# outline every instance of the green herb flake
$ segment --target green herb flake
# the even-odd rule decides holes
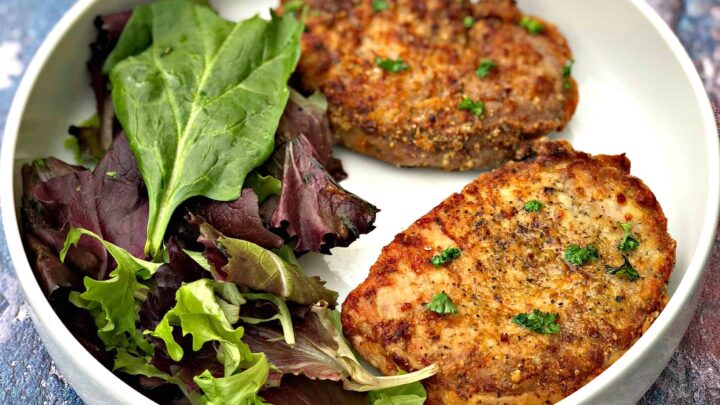
[[[569,60],[563,68],[562,73],[564,78],[568,78],[571,77],[572,73],[572,68],[575,62],[573,59]]]
[[[628,257],[624,256],[624,261],[622,265],[618,267],[606,266],[606,272],[611,275],[625,275],[629,281],[637,281],[640,277],[639,273],[634,269],[629,260]]]
[[[409,69],[409,66],[401,59],[385,59],[377,57],[375,61],[378,66],[384,70],[391,73],[397,73],[405,71]]]
[[[474,101],[468,97],[464,97],[463,100],[457,105],[457,109],[469,111],[475,115],[480,118],[484,115],[485,107],[484,102],[480,101]]]
[[[525,211],[530,212],[535,212],[539,211],[543,208],[543,204],[540,201],[536,200],[528,200],[524,205],[524,207]]]
[[[484,59],[476,70],[475,72],[476,76],[480,78],[484,78],[490,74],[493,70],[497,68],[496,64],[493,60],[489,59]]]
[[[458,314],[458,309],[453,303],[450,297],[443,290],[440,294],[436,294],[432,296],[431,302],[427,304],[427,308],[432,311],[442,315],[451,314]]]
[[[475,22],[472,16],[468,15],[469,16],[465,16],[463,20],[463,25],[467,28],[471,28],[473,27]]]
[[[571,59],[566,64],[563,68],[562,73],[564,79],[563,82],[563,89],[568,90],[572,89],[572,82],[570,79],[572,75],[572,69],[575,62],[575,61]]]
[[[558,313],[544,313],[536,309],[531,313],[522,313],[517,315],[512,318],[512,322],[518,325],[535,332],[543,334],[554,334],[560,332],[560,327],[556,322],[558,317]]]
[[[431,264],[436,267],[439,267],[461,256],[461,250],[455,247],[451,247],[444,250],[438,255],[433,256],[430,261]]]
[[[524,15],[520,22],[520,26],[532,35],[538,35],[544,31],[544,27],[541,22],[533,18]]]
[[[639,246],[639,241],[632,235],[630,223],[617,223],[623,229],[624,233],[623,239],[621,241],[617,246],[618,250],[627,253],[637,249]]]
[[[33,161],[33,165],[37,167],[39,170],[46,171],[48,170],[48,167],[46,161],[43,159],[37,159]]]
[[[105,173],[107,177],[111,178],[112,179],[116,179],[118,175],[119,174],[115,171],[109,171]]]
[[[388,3],[386,1],[382,0],[373,0],[372,5],[373,11],[378,12],[384,11],[388,9],[389,7]]]
[[[578,245],[572,244],[567,247],[565,254],[565,260],[569,263],[578,266],[583,265],[592,260],[598,259],[599,257],[598,250],[594,245],[590,244],[583,248]]]

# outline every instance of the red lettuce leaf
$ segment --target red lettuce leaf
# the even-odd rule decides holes
[[[335,360],[317,349],[311,341],[315,336],[295,327],[295,333],[296,343],[294,347],[289,346],[284,340],[282,331],[258,325],[246,325],[243,341],[248,344],[252,352],[264,352],[269,360],[278,370],[279,374],[286,374],[303,375],[310,379],[340,381],[343,377],[343,372]]]
[[[296,239],[294,250],[298,252],[306,252],[310,251],[327,253],[335,246],[347,246],[360,236],[373,230],[377,211],[376,207],[340,186],[328,172],[318,159],[318,154],[306,136],[301,134],[287,142],[282,148],[278,150],[269,165],[272,175],[282,179],[282,191],[278,200],[270,199],[266,203],[277,205],[270,219],[271,226]],[[279,156],[283,156],[282,167],[278,164],[280,160]]]
[[[285,242],[282,238],[266,229],[259,214],[258,197],[252,189],[247,188],[242,190],[240,198],[231,202],[222,202],[214,201],[204,198],[195,198],[186,204],[186,210],[195,215],[203,218],[210,225],[226,236],[251,242],[269,249],[281,247]]]
[[[260,396],[269,403],[276,405],[366,405],[368,404],[367,394],[344,390],[341,383],[329,381],[316,380],[312,380],[302,377],[289,375],[284,377],[279,387],[270,388],[261,391]]]
[[[289,141],[301,135],[305,136],[314,149],[316,158],[338,182],[348,177],[343,170],[341,162],[332,156],[332,148],[334,144],[329,122],[326,112],[326,107],[319,105],[304,97],[299,93],[291,89],[291,95],[280,121],[276,136],[276,142],[277,148],[281,147]]]
[[[26,234],[24,237],[24,242],[31,266],[40,285],[46,297],[53,299],[55,292],[62,288],[74,290],[81,290],[83,286],[81,278],[76,272],[70,269],[61,262],[56,253],[37,238],[31,234]]]
[[[23,213],[26,226],[40,241],[58,252],[62,250],[68,231],[71,227],[87,229],[99,235],[105,240],[121,247],[137,257],[144,258],[148,209],[147,197],[134,157],[124,136],[119,136],[93,172],[87,171],[75,171],[37,183],[28,188],[23,204]],[[83,238],[77,246],[70,249],[66,263],[97,280],[105,279],[114,262],[100,242],[91,238]]]
[[[100,159],[111,144],[112,140],[120,133],[121,127],[115,116],[114,108],[110,94],[108,77],[103,74],[103,65],[117,43],[123,30],[132,14],[131,11],[97,17],[95,21],[97,32],[97,39],[90,45],[91,57],[87,64],[90,75],[90,84],[95,96],[98,120],[97,126],[70,127],[70,134],[77,138],[80,149],[92,157]]]

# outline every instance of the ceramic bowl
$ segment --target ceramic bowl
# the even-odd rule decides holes
[[[632,404],[638,400],[662,371],[693,317],[718,217],[720,174],[718,136],[708,100],[693,64],[672,32],[643,0],[559,0],[538,2],[520,0],[519,5],[525,11],[556,23],[567,37],[577,60],[573,73],[579,84],[581,99],[577,114],[565,131],[555,136],[569,139],[578,150],[594,153],[627,154],[633,164],[632,173],[645,181],[655,193],[669,220],[669,231],[677,241],[677,262],[668,289],[671,299],[659,318],[626,354],[594,380],[564,400],[563,404]],[[52,155],[71,161],[63,143],[68,126],[92,115],[94,103],[84,65],[89,56],[88,46],[94,37],[93,19],[100,14],[124,10],[140,1],[116,0],[80,0],[50,33],[26,72],[10,112],[4,135],[0,173],[0,197],[6,237],[20,283],[40,335],[62,373],[86,403],[139,404],[150,402],[98,363],[70,334],[44,298],[23,250],[17,212],[21,186],[19,169],[26,160]],[[375,231],[346,249],[335,249],[333,256],[309,256],[302,259],[306,271],[322,276],[343,297],[366,277],[368,269],[391,238],[474,177],[478,173],[446,173],[430,170],[401,169],[342,150],[338,151],[350,176],[343,185],[382,208]],[[212,2],[226,18],[242,19],[275,4],[271,1],[249,0],[224,0]]]

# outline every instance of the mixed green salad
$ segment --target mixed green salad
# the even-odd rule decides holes
[[[373,229],[377,208],[338,185],[345,176],[339,161],[332,157],[332,139],[321,93],[306,97],[287,86],[299,58],[302,29],[302,10],[265,20],[255,17],[237,24],[220,18],[204,1],[164,0],[121,13],[97,17],[98,33],[88,65],[98,113],[79,127],[71,127],[67,144],[76,151],[76,165],[51,157],[34,161],[23,168],[24,192],[22,215],[26,249],[39,282],[63,322],[86,349],[128,383],[159,403],[256,404],[422,404],[426,395],[419,381],[438,371],[434,366],[408,374],[399,369],[397,376],[378,376],[366,368],[343,338],[337,310],[338,293],[327,288],[321,279],[305,275],[296,257],[346,246]]]

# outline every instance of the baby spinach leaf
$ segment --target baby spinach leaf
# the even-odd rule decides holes
[[[304,27],[291,16],[274,16],[270,22],[256,17],[236,24],[222,19],[210,9],[186,0],[158,2],[136,8],[123,36],[140,38],[137,43],[147,42],[143,34],[133,34],[132,30],[149,30],[151,44],[138,54],[138,46],[125,54],[134,54],[115,64],[110,73],[113,100],[119,120],[125,130],[148,190],[150,210],[145,251],[154,257],[159,254],[166,228],[175,209],[188,198],[202,196],[221,201],[230,201],[239,197],[246,175],[269,157],[274,147],[274,134],[289,96],[287,81],[294,69],[300,54],[299,40]],[[117,49],[124,50],[130,47],[121,39]]]

